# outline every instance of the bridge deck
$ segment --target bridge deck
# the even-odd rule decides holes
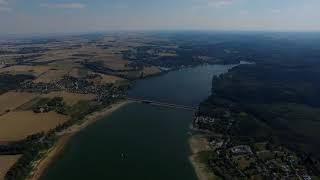
[[[128,100],[137,102],[149,104],[157,106],[168,107],[172,108],[181,109],[191,110],[193,111],[198,109],[197,107],[182,105],[169,103],[156,101],[143,99],[128,98]]]

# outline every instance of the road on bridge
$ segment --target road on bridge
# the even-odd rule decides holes
[[[194,111],[198,109],[198,107],[189,106],[176,104],[169,103],[156,101],[144,99],[129,98],[127,99],[131,101],[138,102],[152,105],[166,107],[178,109],[182,109]]]

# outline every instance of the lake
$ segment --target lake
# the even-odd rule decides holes
[[[94,124],[74,136],[66,146],[63,152],[54,160],[41,178],[45,180],[81,179],[110,179],[125,180],[129,179],[138,180],[174,180],[178,179],[191,180],[195,180],[196,176],[192,167],[188,159],[190,152],[188,142],[190,126],[192,119],[193,112],[187,110],[166,108],[154,106],[148,104],[132,103],[101,119]],[[232,65],[206,65],[174,71],[158,76],[138,81],[129,93],[129,97],[134,98],[153,100],[170,103],[196,106],[203,100],[210,95],[211,91],[213,75],[218,75],[233,67]]]
[[[133,88],[129,93],[129,97],[142,99],[153,100],[161,102],[166,102],[183,105],[190,106],[198,106],[199,103],[206,98],[211,94],[212,83],[212,79],[214,75],[219,75],[226,72],[236,65],[204,65],[191,68],[188,68],[170,72],[163,75],[145,79],[136,82]]]

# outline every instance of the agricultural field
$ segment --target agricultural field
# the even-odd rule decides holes
[[[62,97],[64,102],[68,106],[72,106],[76,104],[80,101],[88,101],[93,100],[95,99],[95,95],[91,94],[81,94],[71,93],[63,91],[59,92],[52,92],[48,94],[44,94],[40,96],[43,98],[47,98]]]
[[[68,73],[64,70],[51,69],[49,70],[48,71],[44,73],[39,76],[37,76],[39,77],[32,82],[39,83],[48,83],[62,79],[63,76],[67,74]]]
[[[4,178],[5,174],[14,163],[19,159],[21,155],[1,155],[0,158],[0,180],[4,180]]]
[[[150,66],[152,67],[144,67],[143,70],[143,75],[147,77],[148,76],[156,75],[157,74],[161,73],[161,70],[158,68],[154,66]]]
[[[106,54],[108,55],[100,55],[95,58],[98,60],[102,60],[103,63],[105,67],[109,68],[113,70],[129,70],[132,68],[128,67],[129,61],[125,60],[118,56],[112,55]]]
[[[46,132],[51,129],[56,127],[56,126],[65,122],[68,120],[68,116],[62,115],[55,112],[41,113],[35,113],[31,111],[13,111],[1,116],[0,117],[0,141],[14,141],[21,140],[25,138],[30,135],[44,131]]]
[[[17,65],[13,65],[15,66],[10,66],[5,68],[1,68],[0,71],[0,73],[6,73],[14,75],[19,74],[28,74],[36,76],[38,76],[48,71],[49,71],[50,67],[48,66],[35,66]]]
[[[101,98],[100,96],[105,94],[94,94],[87,89],[83,89],[86,81],[93,84],[91,88],[97,88],[102,92],[101,86],[108,84],[112,84],[116,87],[128,84],[128,80],[132,80],[146,77],[161,73],[161,68],[156,65],[151,64],[147,61],[138,63],[126,57],[124,52],[129,51],[134,51],[140,48],[149,47],[145,55],[159,56],[152,58],[173,57],[178,57],[177,53],[178,45],[173,43],[166,39],[151,36],[147,36],[137,33],[128,33],[120,36],[111,34],[92,36],[83,36],[57,37],[49,40],[45,39],[28,39],[13,41],[4,41],[1,47],[3,52],[0,56],[0,74],[7,80],[7,74],[12,75],[32,75],[29,77],[25,77],[26,81],[31,80],[27,88],[21,94],[19,83],[23,83],[24,79],[20,81],[10,88],[4,88],[1,92],[5,94],[0,95],[0,129],[8,125],[8,129],[15,124],[28,124],[23,127],[15,128],[16,132],[12,132],[13,136],[9,136],[9,132],[1,131],[0,139],[18,139],[26,136],[26,134],[38,132],[37,129],[46,130],[53,127],[59,123],[64,121],[68,118],[54,112],[35,114],[32,112],[40,99],[51,99],[57,97],[62,97],[64,102],[67,107],[71,107],[81,101],[94,101]],[[5,87],[19,77],[12,77],[13,80],[2,85]],[[68,89],[64,88],[58,89],[63,85],[69,85]],[[76,78],[69,81],[64,77],[69,77]],[[159,44],[159,48],[155,47],[152,43]],[[56,83],[62,80],[68,81],[64,83]],[[7,92],[10,90],[20,90],[17,92]],[[81,84],[80,90],[76,87]]]
[[[111,75],[99,74],[97,74],[98,76],[91,80],[90,81],[97,85],[109,84],[113,84],[118,83],[124,81],[125,81],[125,79],[115,76]]]
[[[25,103],[26,103],[39,95],[39,94],[34,93],[18,92],[7,92],[7,93],[0,95],[0,116],[7,111],[12,111],[14,110]]]
[[[148,46],[154,41],[161,41],[157,38],[147,37],[134,33],[120,36],[114,35],[93,36],[87,35],[64,37],[55,37],[51,39],[28,39],[0,41],[0,142],[10,143],[25,140],[29,137],[41,132],[46,132],[63,124],[63,127],[82,119],[87,115],[118,100],[126,97],[126,90],[129,86],[131,81],[161,73],[161,68],[148,62],[135,62],[125,57],[124,52],[134,50],[139,47]],[[20,156],[0,156],[0,180],[3,178],[6,172],[15,162]],[[153,53],[160,57],[168,56],[175,57],[177,46],[172,49]],[[165,49],[171,49],[171,47],[165,47]],[[23,158],[27,154],[22,154]]]

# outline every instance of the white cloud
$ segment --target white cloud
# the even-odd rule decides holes
[[[272,8],[271,13],[276,14],[282,13],[281,12],[281,10],[277,9],[273,9]]]
[[[11,12],[12,10],[12,9],[8,7],[4,7],[0,6],[0,12]]]
[[[233,3],[233,0],[208,0],[208,6],[214,7],[218,8],[230,5]]]
[[[194,5],[192,6],[192,10],[195,11],[204,10],[202,9],[211,8],[221,8],[232,5],[232,3],[235,1],[233,0],[193,0]]]
[[[235,0],[193,0],[194,5],[192,7],[192,11],[196,12],[199,11],[204,10],[202,9],[213,8],[221,8],[232,5],[234,1]]]
[[[248,15],[249,13],[249,11],[245,10],[241,10],[240,13],[240,15]]]
[[[129,5],[125,3],[116,3],[114,6],[115,9],[124,10],[124,9],[128,9],[129,7]]]
[[[51,8],[62,9],[82,9],[86,7],[86,5],[81,3],[65,3],[51,4],[43,3],[45,4],[40,4],[41,7]]]
[[[0,0],[0,5],[7,5],[8,4],[7,0]]]
[[[6,0],[0,0],[0,12],[10,12],[13,10],[9,7],[8,6],[8,1]]]

